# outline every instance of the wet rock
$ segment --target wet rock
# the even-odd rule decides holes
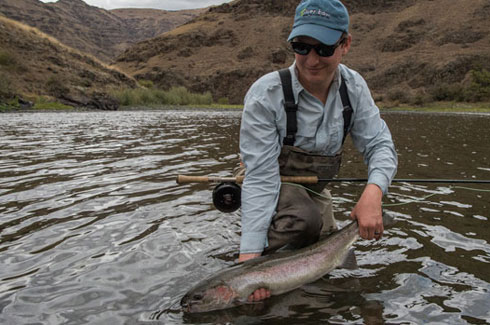
[[[97,94],[92,97],[90,101],[88,102],[87,107],[91,107],[96,109],[107,110],[111,110],[116,111],[119,107],[119,101],[114,98],[106,94]]]
[[[78,96],[73,96],[66,94],[64,94],[58,98],[63,104],[76,107],[82,107],[94,109],[105,110],[111,110],[115,111],[119,108],[119,104],[118,100],[106,94],[102,93],[95,93],[89,96],[82,95]]]
[[[21,109],[29,109],[33,107],[34,105],[34,103],[30,101],[26,100],[22,98],[18,98],[18,102]]]

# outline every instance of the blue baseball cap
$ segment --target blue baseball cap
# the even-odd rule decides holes
[[[308,36],[313,38],[324,44],[331,45],[335,44],[340,38],[342,34],[348,32],[349,22],[349,16],[346,8],[339,0],[304,0],[297,6],[294,21],[293,28],[288,38],[288,42],[299,36]]]

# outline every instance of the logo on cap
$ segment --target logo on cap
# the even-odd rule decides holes
[[[300,12],[300,16],[302,17],[307,16],[318,16],[328,18],[330,18],[330,16],[327,12],[320,9],[311,9],[305,8]]]

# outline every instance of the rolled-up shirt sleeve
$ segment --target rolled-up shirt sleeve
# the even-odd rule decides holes
[[[278,201],[280,189],[280,180],[278,158],[281,149],[274,110],[267,107],[270,103],[269,99],[253,95],[253,87],[245,98],[245,102],[240,131],[240,153],[246,168],[245,180],[242,186],[242,205],[241,209],[242,221],[242,230],[240,248],[240,253],[261,253],[267,245],[267,232]]]
[[[354,122],[352,126],[351,133],[354,145],[363,155],[364,161],[368,166],[368,183],[375,184],[379,186],[385,195],[389,186],[396,173],[398,160],[396,152],[390,131],[384,120],[380,116],[379,108],[376,106],[365,81],[361,77],[357,77],[355,86],[349,88],[349,94],[351,98],[357,98]],[[351,91],[357,93],[355,96],[350,94]]]

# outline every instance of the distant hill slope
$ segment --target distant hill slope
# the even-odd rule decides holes
[[[490,3],[485,0],[344,0],[351,14],[351,32],[353,36],[353,45],[344,62],[361,73],[367,80],[376,98],[384,99],[398,93],[398,96],[422,96],[438,85],[466,82],[471,68],[490,68]],[[116,65],[138,79],[147,79],[162,87],[182,85],[194,91],[211,91],[215,98],[225,97],[234,103],[241,103],[245,92],[254,80],[263,74],[290,65],[294,57],[286,41],[298,0],[237,0],[230,3],[215,7],[192,21],[156,38],[142,42],[128,49],[117,58]]]
[[[134,9],[126,9],[109,11],[89,5],[81,0],[62,0],[52,3],[43,3],[37,0],[0,0],[0,14],[28,25],[34,27],[72,47],[93,55],[105,62],[109,62],[124,50],[133,44],[146,39],[151,38],[170,30],[200,14],[204,9],[172,12],[160,10],[146,9],[142,10]]]
[[[107,89],[124,87],[128,88],[136,86],[136,82],[125,74],[109,67],[91,56],[83,54],[79,51],[66,46],[58,41],[34,28],[4,17],[0,16],[0,97],[10,97],[17,95],[28,98],[43,95],[50,95],[63,101],[76,103],[77,101],[84,103],[96,97],[104,96]]]
[[[108,11],[112,14],[123,20],[128,28],[129,28],[133,43],[152,38],[169,31],[191,20],[206,11],[206,9],[180,10],[178,11],[169,11],[153,9],[144,9],[127,8],[123,9],[115,9]]]

